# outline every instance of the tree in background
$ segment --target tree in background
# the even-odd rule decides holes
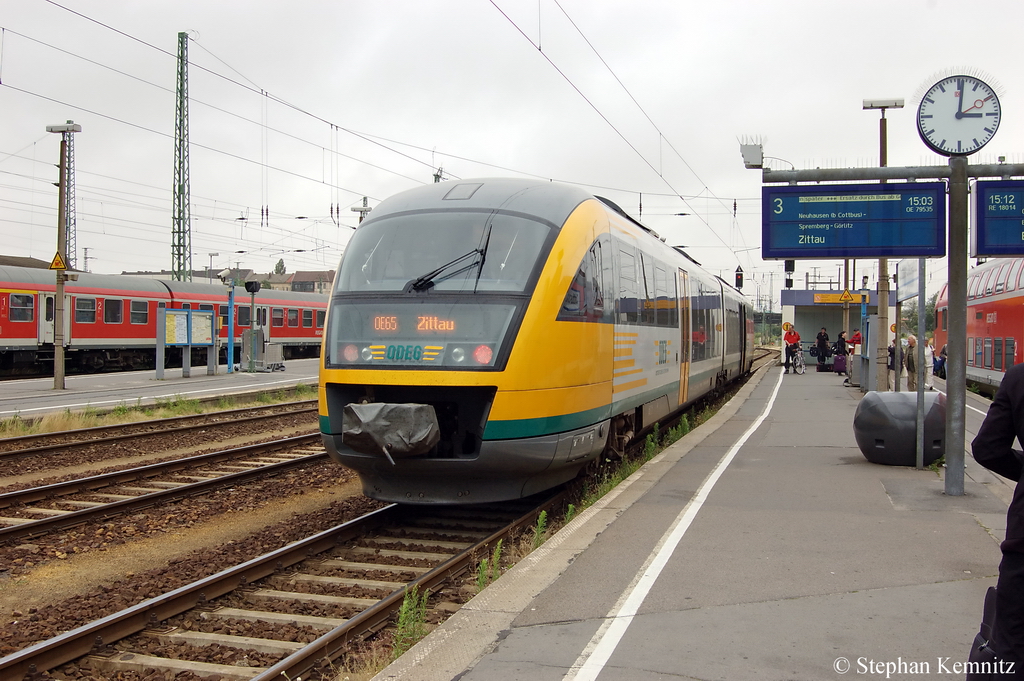
[[[902,311],[902,321],[903,325],[902,332],[916,334],[918,327],[918,321],[917,298],[903,302]],[[935,328],[935,311],[938,294],[937,292],[926,300],[926,310],[925,327],[929,338],[933,335]]]
[[[276,263],[274,270],[274,274],[278,275],[282,275],[286,273],[286,269],[285,264],[283,258]]]

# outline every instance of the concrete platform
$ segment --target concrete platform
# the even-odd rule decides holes
[[[763,370],[714,418],[656,457],[622,485],[579,516],[378,676],[374,680],[543,680],[766,679],[815,681],[848,677],[901,679],[964,678],[954,665],[964,662],[979,624],[985,590],[995,582],[1011,484],[983,470],[968,456],[965,497],[945,497],[940,473],[868,463],[855,444],[851,422],[861,394],[833,374],[782,375],[781,366]],[[970,401],[967,420],[968,443],[982,422],[984,402]]]
[[[53,378],[34,378],[0,382],[0,419],[17,416],[32,418],[55,412],[111,409],[121,405],[152,404],[160,400],[171,400],[177,397],[204,399],[256,391],[288,388],[300,383],[316,385],[318,381],[319,359],[287,360],[285,370],[265,373],[227,372],[225,364],[218,367],[218,375],[205,375],[206,367],[192,367],[191,378],[181,378],[182,369],[166,369],[162,380],[156,380],[154,370],[131,372],[92,374],[67,376],[64,390],[55,390]]]

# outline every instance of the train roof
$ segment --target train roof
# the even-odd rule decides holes
[[[68,272],[78,277],[76,281],[68,281],[64,284],[70,292],[87,292],[117,290],[122,294],[135,292],[153,297],[169,297],[167,289],[160,281],[139,277],[128,277],[120,275],[110,275],[81,272]],[[55,271],[35,268],[0,266],[0,281],[6,284],[48,288],[56,285]]]

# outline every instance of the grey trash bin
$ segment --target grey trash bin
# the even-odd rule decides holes
[[[916,443],[917,393],[878,392],[872,391],[865,394],[857,408],[853,425],[855,438],[862,453],[870,462],[887,465],[916,466]],[[937,392],[925,392],[924,465],[928,465],[944,455],[945,413],[945,395]]]

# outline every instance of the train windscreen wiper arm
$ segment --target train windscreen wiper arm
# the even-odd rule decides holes
[[[428,290],[438,283],[458,275],[482,264],[482,259],[475,260],[471,263],[441,278],[437,278],[440,274],[455,265],[463,261],[476,255],[483,256],[484,250],[479,249],[474,249],[455,259],[415,279],[411,280],[405,285],[403,292],[417,291],[418,292]]]

